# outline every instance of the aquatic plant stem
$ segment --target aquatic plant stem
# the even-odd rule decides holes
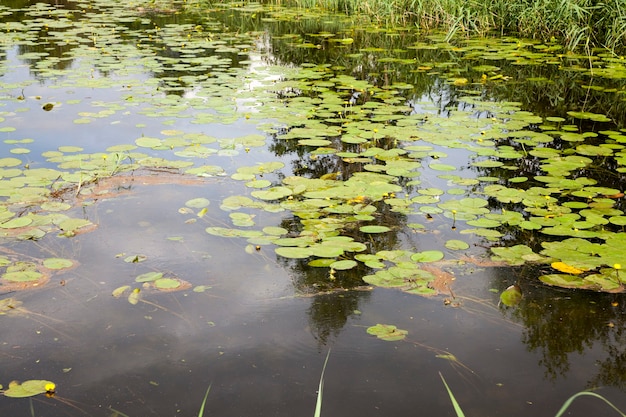
[[[322,370],[319,383],[318,392],[314,417],[320,417],[321,415],[322,398],[323,390],[324,374],[327,364],[331,351],[330,347],[329,349]]]
[[[456,413],[457,417],[465,417],[465,416],[463,412],[455,398],[445,379],[441,373],[439,371],[439,375],[447,391]]]
[[[199,412],[198,417],[203,417],[204,410],[205,406],[211,387],[212,384],[209,384],[200,408]]]

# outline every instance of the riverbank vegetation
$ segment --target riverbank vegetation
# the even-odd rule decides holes
[[[351,15],[367,15],[382,24],[392,24],[415,25],[424,30],[442,29],[447,31],[449,39],[456,35],[468,36],[473,35],[512,35],[545,41],[551,39],[560,41],[568,49],[584,48],[589,52],[593,47],[606,48],[616,53],[623,53],[626,48],[626,3],[622,0],[606,0],[601,2],[593,0],[497,0],[489,2],[448,0],[265,0],[266,3],[274,3],[279,6],[295,6],[307,9],[319,8],[334,12],[341,12]]]

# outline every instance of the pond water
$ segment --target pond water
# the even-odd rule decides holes
[[[92,416],[196,416],[209,386],[204,416],[288,416],[313,414],[324,360],[330,351],[324,378],[322,415],[365,416],[456,415],[439,374],[443,375],[467,416],[553,416],[570,395],[591,388],[626,411],[625,303],[621,276],[626,251],[623,185],[626,160],[626,61],[598,50],[590,57],[565,52],[556,44],[510,38],[455,39],[449,44],[441,34],[421,34],[406,28],[381,28],[362,19],[251,3],[153,2],[4,0],[0,8],[0,273],[0,353],[4,394],[0,401],[1,415]],[[56,383],[55,396],[40,394],[16,399],[14,381],[44,380]],[[611,409],[597,398],[581,397],[567,415],[613,415]]]

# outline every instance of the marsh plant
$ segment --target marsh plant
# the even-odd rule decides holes
[[[320,9],[352,15],[365,15],[380,23],[408,25],[414,24],[422,29],[429,30],[437,28],[446,30],[449,34],[476,35],[494,34],[507,35],[513,34],[524,37],[546,40],[553,37],[559,39],[570,49],[578,47],[605,47],[614,51],[623,49],[626,45],[626,6],[622,0],[609,0],[599,4],[590,0],[553,0],[511,1],[499,0],[490,2],[442,0],[400,0],[396,1],[384,0],[268,0],[264,2],[280,6],[295,6],[307,9]]]

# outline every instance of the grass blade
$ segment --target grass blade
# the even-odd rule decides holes
[[[208,387],[199,411],[198,417],[203,417],[204,410],[207,399],[211,388],[211,383]]]
[[[455,398],[451,390],[445,380],[440,371],[439,374],[448,393],[453,406],[456,413],[457,417],[465,417],[464,413],[463,412]]]
[[[573,395],[567,400],[565,402],[555,417],[559,417],[562,416],[576,398],[580,396],[587,395],[595,397],[601,399],[617,412],[621,417],[626,417],[626,415],[623,413],[615,406],[605,398],[598,394],[591,392],[587,391],[583,391]]]
[[[109,410],[114,412],[116,417],[119,416],[125,417],[129,417],[129,416],[111,407],[108,407]]]
[[[322,397],[324,377],[324,374],[331,350],[329,349],[322,369],[318,391],[316,406],[315,410],[314,417],[320,417],[321,415]]]

